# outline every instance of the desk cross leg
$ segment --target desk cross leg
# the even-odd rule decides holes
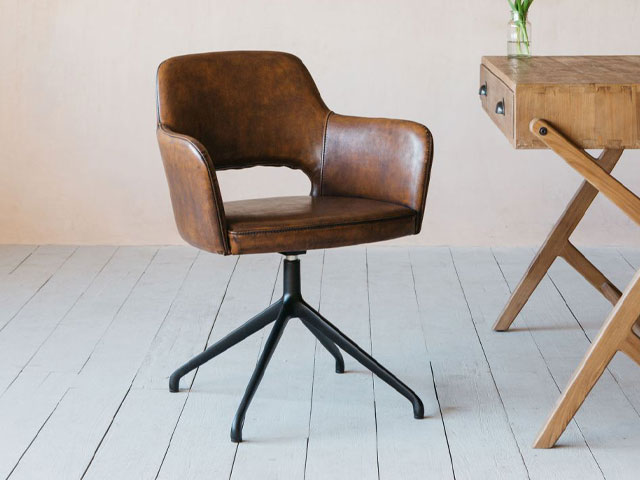
[[[617,303],[572,377],[567,387],[558,401],[554,409],[534,443],[534,448],[549,448],[553,447],[592,389],[612,359],[616,352],[623,351],[633,359],[640,364],[640,340],[632,331],[634,325],[640,314],[640,271],[638,271],[620,299]]]
[[[585,179],[565,209],[527,269],[525,274],[517,286],[493,327],[497,331],[507,331],[556,258],[560,256],[568,260],[571,265],[588,278],[593,278],[593,274],[588,276],[582,272],[598,270],[585,259],[574,264],[569,258],[576,258],[567,250],[573,250],[569,238],[598,194],[598,190]],[[597,161],[604,171],[611,172],[622,154],[622,150],[605,149]]]
[[[623,351],[640,365],[640,339],[633,330],[640,316],[640,270],[622,294],[568,239],[600,191],[640,225],[640,199],[610,174],[622,153],[623,149],[605,149],[597,160],[578,147],[546,121],[535,118],[530,125],[531,132],[581,174],[585,179],[532,262],[496,323],[494,329],[507,330],[553,262],[558,257],[562,257],[615,306],[573,376],[535,442],[534,448],[549,448],[554,445],[610,362],[616,352]]]

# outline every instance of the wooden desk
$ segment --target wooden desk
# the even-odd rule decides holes
[[[572,378],[534,444],[534,448],[550,448],[555,444],[615,354],[620,350],[640,364],[640,327],[636,323],[640,317],[640,270],[636,274],[624,292],[620,291],[568,240],[598,193],[602,193],[640,225],[640,199],[610,174],[625,148],[640,148],[640,56],[579,57],[534,57],[527,59],[509,59],[505,57],[483,57],[480,72],[480,96],[483,108],[515,148],[550,148],[585,178],[531,263],[494,326],[495,330],[504,331],[508,329],[555,259],[561,256],[615,306]],[[583,149],[603,149],[597,160]]]

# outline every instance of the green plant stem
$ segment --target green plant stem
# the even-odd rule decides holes
[[[526,22],[524,23],[523,24],[522,32],[523,34],[525,43],[526,55],[528,56],[530,55],[530,51],[529,40],[528,34],[526,26]]]
[[[528,57],[530,55],[529,44],[529,40],[526,25],[526,20],[524,21],[520,20],[517,24],[518,28],[518,54],[520,55],[522,54],[521,43],[524,43],[525,53]]]
[[[517,32],[517,43],[516,41],[518,55],[522,55],[521,44],[521,31],[520,27],[518,27]]]

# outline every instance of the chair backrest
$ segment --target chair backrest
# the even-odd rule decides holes
[[[157,107],[158,123],[175,132],[193,137],[203,144],[217,170],[242,168],[260,165],[289,167],[299,169],[306,173],[315,189],[320,180],[325,127],[329,113],[308,70],[298,58],[285,52],[225,52],[188,55],[168,59],[159,66],[157,78]]]

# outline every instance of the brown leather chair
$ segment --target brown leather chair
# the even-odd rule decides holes
[[[417,395],[304,301],[300,289],[300,264],[298,256],[305,251],[373,242],[420,233],[433,150],[431,133],[422,125],[408,121],[352,117],[333,113],[325,105],[307,69],[296,56],[278,52],[220,52],[171,57],[159,66],[157,77],[157,134],[177,225],[182,238],[195,247],[224,255],[279,252],[284,255],[284,293],[281,299],[176,370],[170,377],[170,391],[178,391],[181,377],[270,323],[274,323],[232,425],[231,440],[240,443],[246,411],[289,318],[299,318],[335,358],[337,373],[345,371],[341,348],[411,401],[415,418],[423,418],[424,407]],[[216,171],[257,166],[286,166],[304,171],[313,185],[310,195],[223,202],[216,177]]]

